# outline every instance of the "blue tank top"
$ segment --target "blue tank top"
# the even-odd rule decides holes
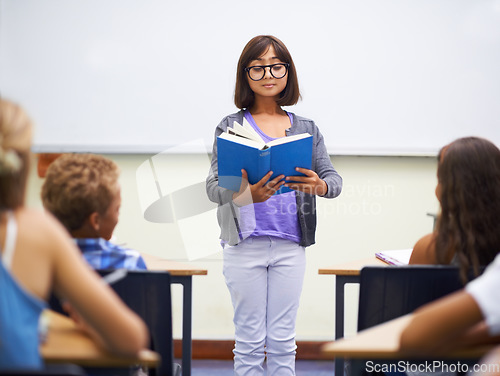
[[[0,260],[0,370],[33,369],[42,369],[43,363],[39,351],[39,340],[38,325],[41,312],[46,307],[46,303],[24,290],[10,273],[10,265],[13,257],[17,235],[17,225],[14,216],[9,211],[8,216],[5,245]]]

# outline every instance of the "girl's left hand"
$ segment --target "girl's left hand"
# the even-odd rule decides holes
[[[286,186],[294,190],[300,191],[306,193],[312,194],[320,196],[324,196],[327,192],[328,188],[326,182],[319,177],[315,171],[308,169],[297,167],[296,170],[297,171],[306,175],[307,176],[288,176],[284,179],[292,181],[284,184]]]

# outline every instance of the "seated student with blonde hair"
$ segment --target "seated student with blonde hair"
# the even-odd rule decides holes
[[[114,244],[110,240],[118,220],[121,203],[121,191],[119,181],[119,170],[117,165],[111,160],[102,156],[91,154],[63,154],[54,161],[47,169],[45,181],[42,187],[42,201],[45,208],[61,221],[74,239],[86,259],[94,269],[110,269],[123,268],[131,270],[146,270],[146,264],[138,251],[130,249]]]
[[[440,203],[441,212],[437,219],[435,231],[419,240],[414,247],[409,264],[452,264],[460,267],[461,277],[465,282],[471,274],[478,275],[481,267],[488,265],[495,257],[500,250],[500,150],[491,142],[483,138],[475,137],[460,138],[445,146],[439,152],[438,159],[436,195]]]
[[[67,232],[53,216],[24,206],[24,199],[29,167],[32,126],[27,114],[18,105],[0,98],[0,370],[43,369],[43,363],[39,351],[38,323],[42,310],[47,307],[46,301],[52,291],[68,301],[83,321],[82,328],[113,353],[124,355],[135,355],[148,344],[148,331],[143,321],[122,302],[109,286],[103,284],[101,280],[82,258]]]

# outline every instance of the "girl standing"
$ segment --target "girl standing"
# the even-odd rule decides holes
[[[281,106],[290,106],[296,104],[300,96],[295,66],[286,46],[274,36],[262,35],[249,40],[238,61],[235,95],[235,104],[241,110],[224,118],[216,128],[215,139],[236,121],[240,124],[246,119],[265,142],[279,138],[307,132],[313,136],[312,166],[310,170],[297,167],[298,176],[278,176],[270,181],[271,170],[257,184],[248,184],[246,171],[242,169],[242,181],[239,193],[218,186],[218,170],[217,145],[214,141],[210,174],[207,178],[207,193],[210,200],[219,204],[217,216],[221,230],[220,238],[224,249],[223,271],[233,304],[235,330],[234,367],[236,375],[264,375],[263,363],[267,354],[267,375],[295,375],[295,324],[305,270],[305,247],[315,243],[316,216],[315,195],[332,199],[340,194],[343,180],[332,165],[324,143],[323,137],[313,121],[283,110]],[[273,195],[283,185],[292,188],[292,192]]]

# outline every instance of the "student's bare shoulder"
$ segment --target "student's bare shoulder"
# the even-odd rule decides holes
[[[418,245],[421,246],[428,246],[434,242],[435,240],[436,234],[434,233],[429,233],[422,237],[417,241],[416,246]]]
[[[20,234],[24,234],[28,233],[30,238],[44,243],[48,241],[52,241],[57,238],[69,239],[69,235],[65,229],[53,215],[41,209],[27,208],[16,210],[16,215],[19,224]]]
[[[39,223],[41,227],[45,225],[48,227],[54,226],[54,225],[58,226],[57,220],[48,212],[42,209],[32,208],[23,208],[16,211],[16,215],[19,219],[20,222],[27,224]]]
[[[417,241],[413,249],[409,264],[436,264],[437,262],[435,250],[435,233],[431,233],[424,236]]]

